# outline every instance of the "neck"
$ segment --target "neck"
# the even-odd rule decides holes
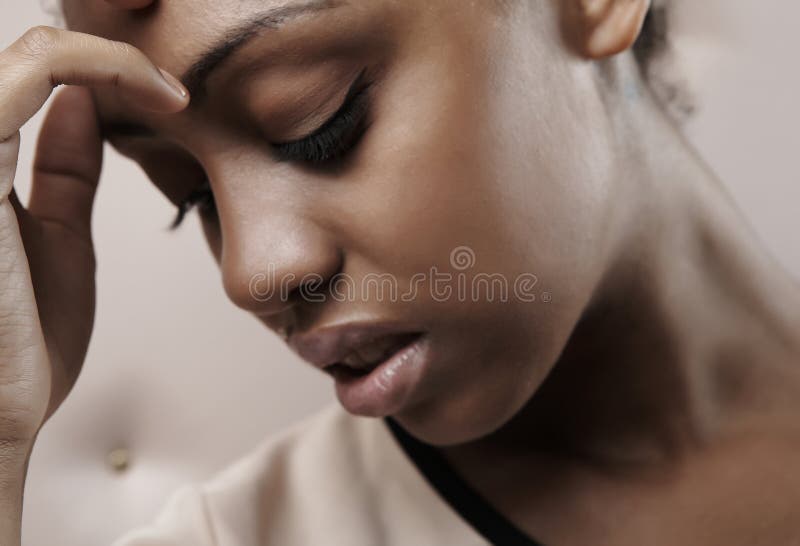
[[[500,430],[476,442],[444,450],[464,473],[471,473],[459,461],[479,460],[469,455],[492,453],[514,457],[526,452],[547,452],[604,465],[662,464],[763,426],[788,421],[800,401],[800,289],[765,251],[719,183],[649,98],[641,98],[638,115],[627,115],[617,134],[627,135],[620,145],[626,158],[620,169],[621,195],[636,196],[615,216],[614,239],[606,273],[549,378],[525,408]],[[640,120],[638,127],[630,127],[630,117]]]

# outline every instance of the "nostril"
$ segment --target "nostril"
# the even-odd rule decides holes
[[[289,294],[291,301],[300,302],[318,303],[324,301],[326,292],[330,283],[330,279],[327,279],[321,275],[315,273],[307,275],[302,279],[300,284]]]

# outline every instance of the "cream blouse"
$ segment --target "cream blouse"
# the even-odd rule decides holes
[[[264,442],[253,452],[205,484],[184,487],[172,496],[155,522],[149,527],[129,533],[112,546],[383,546],[473,546],[490,544],[535,545],[503,520],[478,498],[469,498],[465,508],[443,497],[440,487],[420,470],[392,421],[351,416],[336,403]]]

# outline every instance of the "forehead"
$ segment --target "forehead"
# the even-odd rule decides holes
[[[125,10],[113,7],[105,0],[62,0],[66,22],[69,29],[132,44],[141,50],[157,65],[188,82],[201,82],[197,86],[187,85],[192,90],[204,88],[206,83],[229,92],[240,87],[241,78],[255,79],[254,70],[277,66],[290,67],[297,72],[313,65],[317,67],[332,66],[331,60],[413,58],[399,53],[439,51],[444,42],[449,44],[447,51],[458,49],[458,44],[473,41],[486,18],[486,8],[495,2],[465,2],[461,0],[157,0],[151,7],[138,10]],[[126,121],[139,112],[114,92],[96,89],[102,118],[108,121]],[[151,116],[142,122],[162,121],[162,116]],[[201,101],[193,100],[192,105],[200,108]],[[219,107],[225,102],[211,101]],[[280,76],[281,70],[269,71]]]
[[[318,8],[320,12],[340,7],[346,2],[334,0],[161,0],[142,10],[124,10],[113,7],[103,0],[63,0],[66,24],[70,29],[132,44],[140,49],[157,64],[176,74],[180,73],[194,61],[198,53],[207,49],[215,40],[259,14],[274,14],[278,18],[295,11],[299,12],[304,8]]]

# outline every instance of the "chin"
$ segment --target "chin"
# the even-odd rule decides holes
[[[521,381],[514,377],[510,377],[505,386],[497,381],[475,381],[472,387],[459,393],[448,392],[433,397],[429,400],[408,408],[392,416],[408,432],[417,439],[434,446],[443,447],[459,445],[479,440],[497,431],[510,422],[535,394],[537,382]]]

